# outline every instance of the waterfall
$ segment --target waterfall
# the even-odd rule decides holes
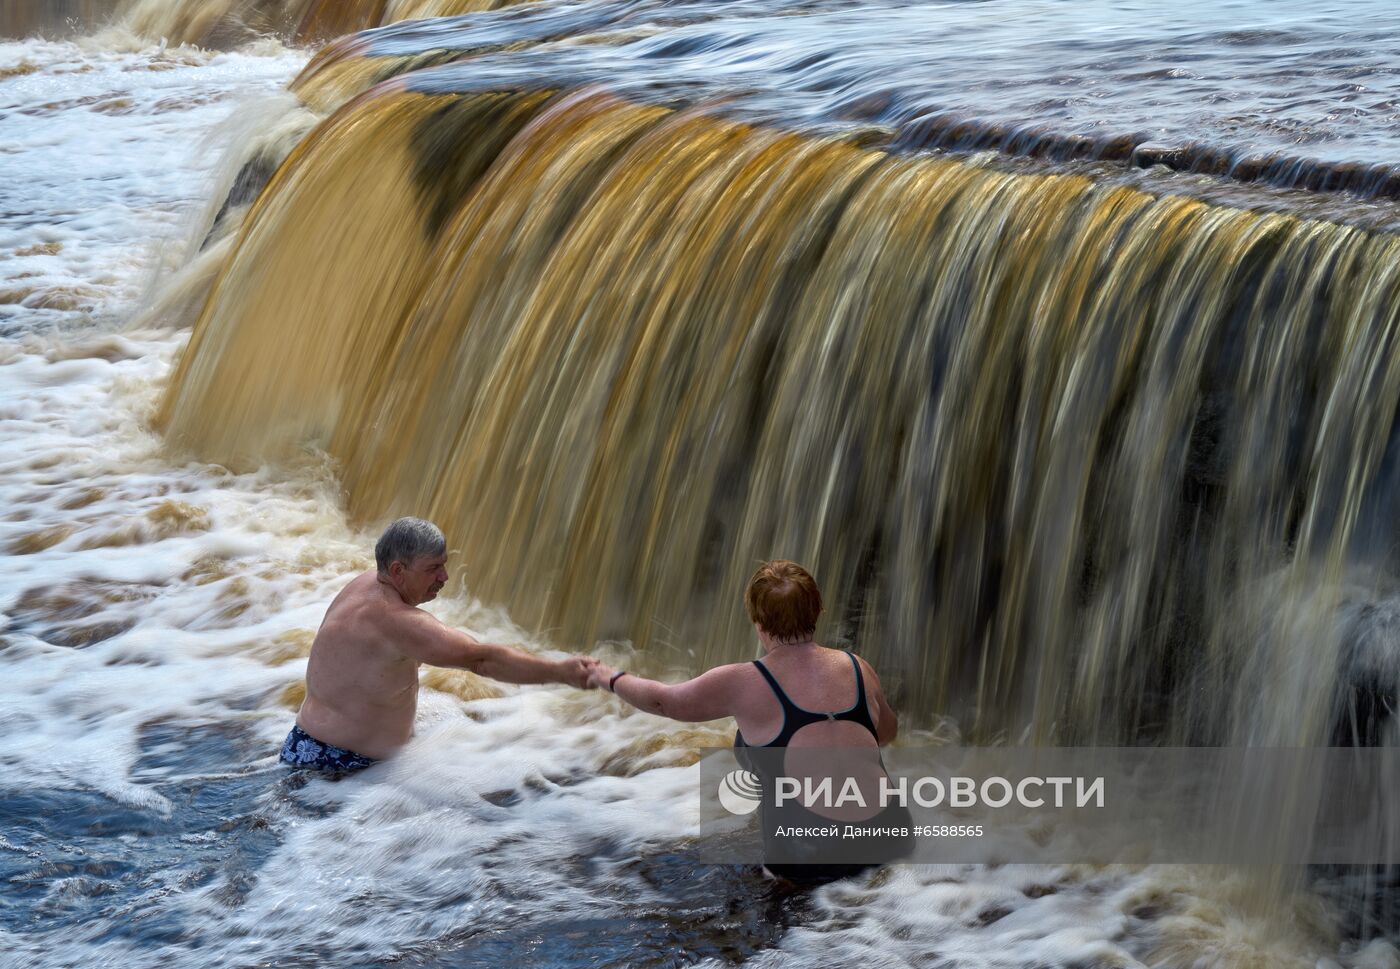
[[[350,512],[366,523],[413,512],[446,529],[472,592],[565,643],[617,637],[706,664],[749,655],[739,591],[756,561],[780,555],[808,563],[828,594],[826,636],[855,643],[884,673],[908,709],[958,711],[988,734],[1030,722],[1040,737],[1298,743],[1327,736],[1342,658],[1335,617],[1358,565],[1382,566],[1393,542],[1397,487],[1391,429],[1400,388],[1396,327],[1399,257],[1395,237],[1342,224],[1246,211],[1063,174],[1023,174],[952,159],[894,154],[732,119],[711,109],[650,106],[600,90],[447,92],[408,79],[390,80],[348,103],[295,149],[254,206],[172,380],[159,418],[172,441],[206,458],[248,465],[312,444],[338,459]],[[1280,715],[1259,709],[1262,690]]]
[[[328,41],[346,34],[399,21],[452,16],[509,6],[521,0],[13,0],[0,11],[0,38],[91,29],[106,22],[118,22],[146,40],[211,47],[231,47],[258,36],[271,35],[302,43]]]

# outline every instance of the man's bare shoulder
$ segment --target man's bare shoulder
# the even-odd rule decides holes
[[[332,602],[327,613],[327,618],[347,614],[355,614],[362,619],[373,617],[392,617],[402,613],[419,612],[416,608],[406,604],[392,588],[379,581],[377,572],[369,571],[354,578],[345,586]]]
[[[447,628],[435,617],[421,608],[404,602],[395,589],[380,580],[376,572],[372,571],[356,577],[341,592],[328,610],[325,622],[341,627],[353,626],[356,636],[371,632],[375,639],[393,647],[402,648],[419,642],[439,638]]]
[[[378,587],[377,575],[373,570],[358,575],[347,583],[331,602],[331,609],[344,605],[352,605],[362,601]]]
[[[322,622],[318,640],[328,638],[337,642],[355,642],[382,641],[399,623],[395,621],[401,611],[416,611],[402,602],[392,588],[388,588],[378,581],[377,573],[371,571],[355,577],[337,594],[328,607]]]

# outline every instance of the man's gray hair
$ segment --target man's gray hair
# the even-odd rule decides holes
[[[375,557],[379,573],[387,573],[392,562],[399,561],[408,564],[421,557],[445,555],[447,546],[445,536],[434,523],[414,517],[404,517],[394,521],[384,531],[375,546]]]

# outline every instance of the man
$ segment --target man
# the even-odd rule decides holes
[[[283,763],[337,772],[358,770],[394,753],[411,738],[415,718],[420,664],[465,669],[487,678],[514,683],[561,683],[587,689],[589,674],[597,661],[585,656],[552,661],[508,646],[483,643],[464,632],[447,626],[417,606],[434,598],[448,580],[445,536],[434,524],[417,518],[400,518],[387,528],[375,546],[377,570],[355,577],[332,602],[312,644],[306,676],[306,697],[279,756]]]

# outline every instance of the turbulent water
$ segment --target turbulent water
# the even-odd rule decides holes
[[[399,24],[327,47],[292,86],[310,111],[330,114],[277,169],[223,263],[159,416],[170,439],[209,459],[255,465],[309,442],[340,461],[350,513],[363,522],[421,509],[461,537],[474,592],[572,643],[613,638],[731,661],[747,654],[738,592],[754,561],[776,551],[814,565],[827,587],[835,634],[864,644],[913,711],[948,710],[986,735],[1033,726],[1044,737],[1311,744],[1328,737],[1354,658],[1336,636],[1356,580],[1364,605],[1386,599],[1385,566],[1397,497],[1389,432],[1400,378],[1386,349],[1396,337],[1394,206],[1334,193],[1321,213],[1311,193],[1200,188],[1201,180],[1099,159],[1091,169],[1032,168],[1020,154],[971,160],[911,153],[911,134],[956,66],[927,53],[929,23],[948,30],[974,16],[964,7],[862,8],[841,49],[819,41],[857,13],[850,5],[743,7],[718,20],[703,4],[536,4],[479,18]],[[1086,23],[1070,19],[1036,64],[1057,70]],[[1120,131],[1140,110],[1133,86],[1101,111]],[[883,135],[849,119],[855,97],[880,103]],[[896,20],[910,27],[875,78],[868,66]],[[1209,126],[1195,97],[1182,98],[1175,116]],[[1153,23],[1155,56],[1171,57],[1170,29]],[[1249,697],[1258,688],[1287,701],[1263,711]],[[273,168],[260,146],[243,173]],[[1348,71],[1382,72],[1358,50]],[[1009,110],[1006,96],[984,98],[989,113]],[[1319,15],[1295,12],[1304,33]]]
[[[416,739],[402,755],[347,784],[289,777],[273,757],[300,698],[306,652],[327,601],[368,559],[376,526],[393,513],[431,514],[447,525],[464,581],[434,612],[483,636],[544,650],[585,648],[672,677],[753,653],[736,610],[736,586],[756,558],[785,554],[813,563],[834,608],[825,633],[849,638],[884,671],[917,743],[1006,737],[1229,743],[1388,742],[1395,673],[1399,254],[1394,232],[1394,10],[1382,4],[729,3],[542,1],[460,19],[391,25],[311,53],[286,42],[496,4],[141,3],[8,6],[0,32],[77,38],[0,42],[0,657],[0,948],[5,966],[479,965],[1394,966],[1385,889],[1345,871],[1282,880],[1194,868],[903,867],[800,895],[692,858],[697,751],[730,735],[629,714],[610,698],[426,670]]]

